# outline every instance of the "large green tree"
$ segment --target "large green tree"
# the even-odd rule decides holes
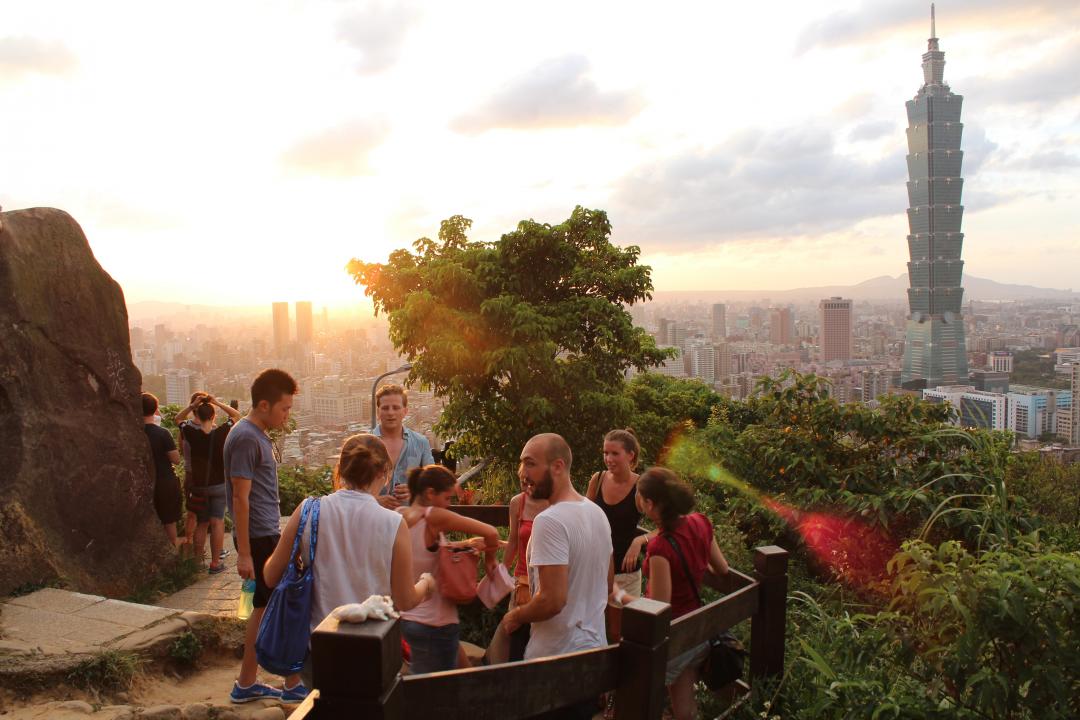
[[[623,393],[625,371],[631,367],[641,370],[660,364],[666,355],[642,329],[634,327],[625,306],[651,297],[650,267],[638,264],[639,247],[620,248],[610,242],[611,225],[605,212],[577,207],[565,222],[555,225],[526,220],[494,242],[476,242],[466,238],[472,221],[458,215],[442,221],[437,240],[417,239],[412,252],[403,249],[392,252],[387,263],[368,263],[354,258],[347,268],[374,303],[376,312],[387,313],[393,345],[414,365],[409,380],[431,388],[447,401],[437,430],[456,439],[459,452],[514,463],[526,439],[539,432],[557,432],[567,438],[580,462],[575,463],[577,477],[597,463],[603,432],[626,422],[633,405]]]

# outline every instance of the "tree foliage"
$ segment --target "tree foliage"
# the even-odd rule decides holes
[[[527,219],[493,243],[468,240],[471,221],[458,215],[442,222],[437,241],[421,237],[412,250],[393,251],[387,263],[349,262],[348,270],[389,320],[391,342],[414,365],[408,380],[430,388],[447,401],[437,431],[456,439],[458,452],[514,463],[526,439],[539,432],[557,432],[567,438],[576,454],[596,451],[605,430],[626,424],[632,405],[622,392],[625,370],[658,365],[667,356],[641,328],[635,328],[624,306],[651,298],[650,267],[638,265],[638,247],[620,248],[610,242],[611,227],[605,212],[577,207],[566,221],[555,226]]]

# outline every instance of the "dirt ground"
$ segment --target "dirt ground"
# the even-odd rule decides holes
[[[240,663],[233,653],[220,652],[212,654],[206,653],[200,659],[196,669],[182,674],[174,670],[158,666],[146,668],[136,676],[130,689],[106,695],[64,686],[54,687],[27,697],[17,698],[8,693],[0,694],[0,717],[4,720],[35,720],[39,719],[74,720],[79,719],[108,720],[129,715],[133,709],[167,705],[183,708],[191,704],[202,703],[218,707],[230,706],[229,695]],[[231,707],[245,714],[277,703],[264,702]],[[260,673],[259,681],[280,685],[281,678]],[[73,701],[87,703],[94,712],[88,714],[86,706],[79,704],[65,705]],[[292,706],[282,706],[287,716]]]

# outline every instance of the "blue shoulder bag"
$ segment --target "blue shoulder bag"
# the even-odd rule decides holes
[[[258,665],[270,672],[284,677],[301,671],[307,656],[309,644],[313,580],[313,567],[316,549],[319,514],[319,498],[309,498],[304,505],[288,565],[283,576],[272,593],[260,623],[255,647]],[[300,555],[301,542],[307,522],[310,522],[310,536],[307,563]]]

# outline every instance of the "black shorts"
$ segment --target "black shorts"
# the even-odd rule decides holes
[[[253,603],[253,608],[261,608],[266,606],[273,588],[268,587],[264,578],[264,565],[270,557],[278,544],[279,535],[250,538],[250,543],[256,583],[256,589],[254,594]]]
[[[174,475],[156,479],[154,487],[154,507],[160,521],[163,525],[178,522],[181,515],[181,491],[178,479]]]

